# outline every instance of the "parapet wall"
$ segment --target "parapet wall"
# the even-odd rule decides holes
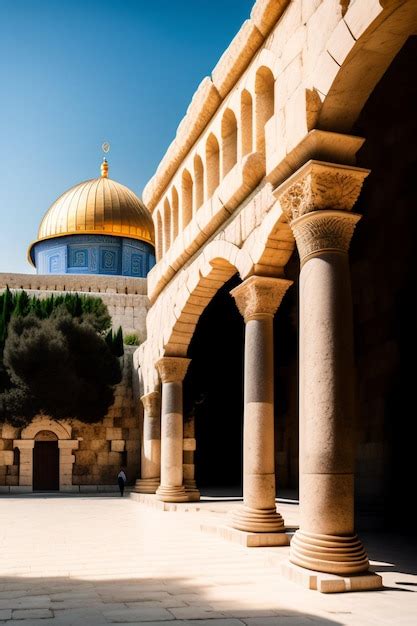
[[[20,274],[0,274],[0,292],[8,286],[12,290],[23,289],[27,291],[28,295],[43,298],[47,297],[54,293],[64,294],[70,292],[87,293],[93,296],[100,297],[107,306],[112,320],[112,324],[115,329],[121,326],[125,334],[134,333],[138,335],[141,342],[146,339],[146,317],[149,307],[149,301],[146,293],[148,281],[144,278],[136,278],[88,275],[84,276],[76,275],[42,275]]]

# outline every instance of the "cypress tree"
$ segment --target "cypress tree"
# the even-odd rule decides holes
[[[113,339],[113,351],[114,355],[119,357],[123,356],[124,352],[123,338],[123,334],[121,326],[120,325]]]

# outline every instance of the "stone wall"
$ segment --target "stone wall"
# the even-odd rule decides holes
[[[87,293],[101,298],[108,308],[112,321],[113,328],[122,327],[124,334],[136,333],[142,343],[146,337],[146,317],[149,307],[149,301],[147,295],[147,280],[143,278],[137,278],[85,275],[42,275],[20,274],[4,274],[0,275],[0,291],[4,290],[7,286],[11,289],[25,289],[29,296],[34,296],[42,298],[47,297],[54,293],[62,294],[69,292]]]
[[[125,346],[125,353],[122,358],[123,366],[123,379],[115,390],[115,400],[107,415],[101,423],[88,425],[75,420],[58,422],[71,432],[72,457],[70,464],[72,472],[67,484],[59,486],[61,491],[90,491],[105,490],[117,486],[117,475],[122,464],[127,468],[128,483],[133,484],[139,472],[140,456],[142,408],[140,401],[132,387],[132,375],[133,347]],[[31,491],[32,479],[31,473],[23,480],[23,467],[18,455],[14,449],[17,441],[21,440],[22,429],[13,427],[4,423],[0,427],[0,491]],[[39,417],[32,422],[32,427],[38,419],[46,422],[42,428],[48,429],[48,418]],[[61,457],[64,451],[60,450]]]

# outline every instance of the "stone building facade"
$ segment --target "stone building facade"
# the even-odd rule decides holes
[[[275,505],[277,456],[274,430],[286,435],[279,404],[274,401],[274,387],[281,356],[273,336],[281,316],[291,314],[296,321],[299,349],[294,340],[285,387],[294,393],[288,405],[294,432],[300,432],[299,465],[301,524],[292,541],[288,575],[318,586],[317,572],[341,576],[332,589],[363,588],[381,585],[379,579],[368,574],[369,565],[365,549],[355,533],[354,506],[354,470],[359,464],[362,493],[369,502],[385,495],[381,455],[391,443],[384,422],[396,416],[385,402],[388,371],[401,373],[399,349],[390,336],[388,311],[376,310],[378,298],[371,280],[384,246],[378,242],[390,209],[379,194],[379,207],[375,202],[379,183],[394,198],[398,186],[411,184],[399,167],[396,180],[387,175],[393,167],[388,159],[373,179],[372,164],[384,148],[384,130],[396,139],[390,143],[400,148],[397,127],[403,123],[402,134],[416,130],[410,110],[404,122],[380,114],[379,136],[372,126],[372,102],[379,92],[379,108],[389,101],[390,87],[384,75],[398,78],[403,54],[411,65],[416,60],[413,41],[417,30],[417,4],[411,0],[256,0],[252,12],[208,78],[202,79],[172,142],[144,192],[144,202],[152,213],[155,230],[157,263],[148,275],[148,293],[151,305],[147,319],[147,339],[135,356],[144,388],[144,441],[141,476],[136,488],[140,493],[154,491],[161,501],[178,502],[197,497],[192,465],[184,464],[183,441],[184,388],[192,365],[190,350],[206,311],[222,289],[238,276],[231,293],[244,322],[243,504],[231,522],[236,531],[270,534],[268,541],[284,544],[285,525]],[[400,251],[396,277],[405,271],[411,257]],[[349,253],[352,242],[354,313],[353,317]],[[398,149],[398,158],[411,166],[412,158]],[[386,300],[396,295],[381,279]],[[295,454],[287,455],[280,443],[281,463]],[[360,335],[367,327],[373,339]]]

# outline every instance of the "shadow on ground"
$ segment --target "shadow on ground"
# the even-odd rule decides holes
[[[62,577],[52,577],[38,578],[10,576],[0,578],[0,623],[26,623],[31,626],[52,624],[95,626],[111,623],[126,624],[180,624],[187,626],[286,626],[310,626],[314,624],[333,626],[345,623],[302,612],[280,608],[262,608],[258,606],[250,607],[250,599],[246,607],[232,599],[214,600],[211,596],[211,587],[198,586],[191,580],[176,578],[164,580],[148,578],[134,579],[98,579],[84,580]]]

